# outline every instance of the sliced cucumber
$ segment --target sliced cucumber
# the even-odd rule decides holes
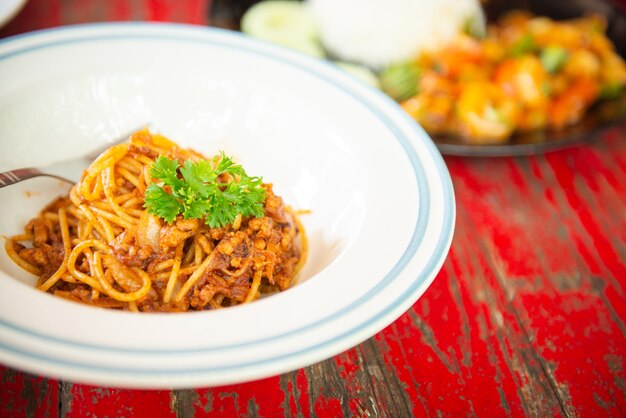
[[[282,0],[269,0],[257,3],[247,10],[243,17],[240,25],[243,32],[253,37],[284,46],[318,57],[324,57],[324,52],[319,40],[319,32],[316,20],[309,12],[305,4],[296,1]]]
[[[382,71],[380,75],[382,90],[395,100],[400,101],[407,99],[417,94],[419,80],[421,73],[421,69],[413,62],[404,62],[391,65]]]
[[[344,70],[348,72],[357,78],[369,85],[376,88],[380,88],[380,82],[378,78],[374,72],[368,68],[357,64],[342,61],[338,61],[334,63]]]

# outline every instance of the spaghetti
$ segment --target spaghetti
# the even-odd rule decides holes
[[[24,233],[7,239],[5,245],[8,256],[26,271],[39,276],[37,287],[43,291],[72,300],[100,307],[139,311],[157,311],[164,312],[213,309],[247,303],[266,295],[287,289],[306,259],[307,243],[303,228],[295,212],[273,193],[271,184],[265,184],[264,217],[243,217],[240,213],[229,225],[211,228],[200,219],[185,219],[179,215],[170,225],[144,209],[144,193],[152,182],[150,168],[159,155],[182,162],[206,160],[200,153],[180,147],[161,135],[140,131],[133,134],[127,143],[113,146],[98,157],[85,171],[79,183],[73,186],[68,196],[56,199],[26,225]]]

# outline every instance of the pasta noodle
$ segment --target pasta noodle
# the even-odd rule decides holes
[[[85,170],[81,179],[71,190],[68,196],[58,198],[27,224],[24,233],[7,239],[5,245],[8,256],[22,268],[40,277],[36,287],[45,292],[94,306],[145,312],[164,312],[213,309],[247,303],[266,295],[288,289],[306,259],[307,243],[303,228],[295,212],[273,193],[272,184],[265,184],[264,217],[244,217],[240,213],[230,225],[211,228],[200,219],[185,219],[180,215],[170,224],[144,209],[144,193],[152,181],[149,170],[159,154],[180,162],[206,160],[200,153],[180,147],[163,136],[145,130],[134,133],[126,143],[113,146],[102,154]]]

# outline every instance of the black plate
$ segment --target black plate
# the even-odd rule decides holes
[[[469,144],[456,137],[444,136],[432,136],[441,154],[467,156],[513,156],[538,154],[573,147],[596,140],[601,137],[602,133],[626,120],[626,92],[614,100],[600,102],[590,108],[579,124],[557,131],[544,130],[530,133],[515,134],[507,141],[500,144],[487,145]],[[537,15],[550,17],[556,19],[571,19],[590,12],[602,15],[606,18],[608,23],[607,34],[622,57],[626,57],[626,16],[620,8],[610,0],[577,0],[561,1],[529,0],[511,1],[490,0],[484,6],[488,20],[493,21],[506,12],[516,9],[526,9]]]
[[[600,102],[590,108],[583,119],[577,124],[558,131],[551,131],[545,130],[522,134],[517,134],[513,136],[506,142],[500,144],[486,145],[476,145],[464,143],[460,139],[452,137],[432,136],[435,143],[442,154],[448,155],[471,156],[514,156],[538,154],[577,146],[594,141],[602,137],[604,132],[626,121],[626,93],[613,100]]]

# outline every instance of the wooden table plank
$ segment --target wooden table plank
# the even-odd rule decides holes
[[[205,25],[209,24],[209,17],[212,1],[208,0],[93,0],[29,0],[15,18],[0,29],[0,38],[30,31],[65,25],[96,22],[119,21],[161,21]]]
[[[57,417],[57,406],[59,402],[59,384],[57,381],[33,376],[29,374],[22,373],[15,370],[0,366],[0,417],[36,416],[41,417]]]
[[[474,228],[466,232],[465,213],[459,209],[457,233],[453,244],[455,250],[451,253],[443,274],[439,275],[423,299],[417,303],[416,308],[427,303],[428,309],[421,314],[416,312],[413,327],[411,323],[402,326],[407,331],[422,333],[422,346],[418,346],[421,350],[408,362],[419,367],[417,382],[428,382],[429,386],[423,396],[434,410],[426,412],[433,416],[439,411],[458,413],[469,411],[485,414],[489,411],[499,411],[504,414],[556,415],[559,410],[558,403],[528,341],[527,334],[517,319],[517,313],[503,291],[489,259],[485,256]],[[432,291],[440,291],[441,296],[436,300],[431,301]]]
[[[59,417],[80,418],[88,416],[99,417],[130,417],[134,415],[135,411],[139,411],[146,416],[157,418],[167,418],[177,416],[177,406],[172,397],[172,392],[168,390],[147,391],[149,390],[133,391],[122,389],[95,387],[93,386],[64,383],[59,408]]]
[[[463,184],[455,183],[460,211],[458,224],[471,224],[475,227],[476,242],[485,246],[481,254],[492,254],[491,271],[496,273],[503,292],[509,296],[517,322],[525,329],[536,357],[558,398],[562,414],[576,415],[582,412],[572,405],[586,405],[585,412],[613,415],[625,410],[626,393],[622,390],[616,393],[613,387],[598,385],[598,376],[612,377],[616,382],[623,381],[623,370],[613,357],[607,362],[607,355],[624,359],[626,344],[623,328],[624,298],[619,282],[623,280],[624,261],[612,256],[614,246],[623,248],[625,242],[612,232],[624,222],[624,195],[604,180],[605,176],[594,163],[598,156],[623,151],[623,126],[620,135],[610,135],[605,142],[592,146],[514,162],[526,171],[522,176],[515,175],[501,162],[482,167],[484,160],[461,164]],[[594,206],[617,206],[612,217],[593,210]],[[514,178],[527,178],[534,173],[540,179],[528,188]],[[461,219],[464,207],[469,207],[472,220],[465,222]],[[585,184],[604,184],[603,188],[588,188]],[[623,171],[623,167],[607,166],[609,170]],[[558,225],[557,229],[546,228],[545,225]],[[619,225],[611,225],[611,219],[617,220]],[[477,164],[466,172],[469,164]]]

